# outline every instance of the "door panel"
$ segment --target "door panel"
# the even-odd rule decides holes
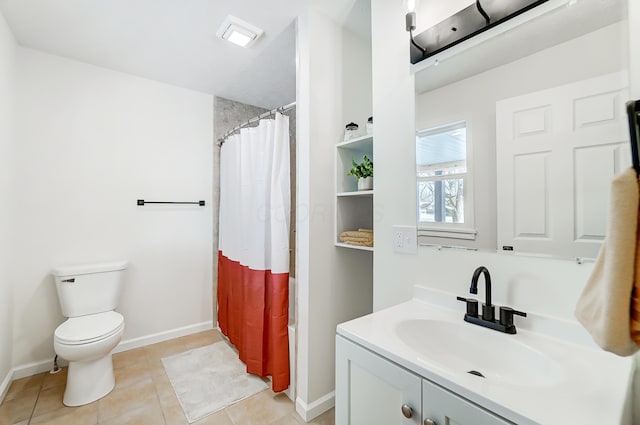
[[[608,209],[609,184],[613,176],[631,164],[624,103],[628,98],[627,73],[615,73],[496,102],[498,217],[498,249],[511,245],[516,252],[543,254],[566,258],[585,257],[596,257],[605,233]]]

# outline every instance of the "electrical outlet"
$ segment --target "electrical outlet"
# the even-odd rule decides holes
[[[394,229],[394,247],[396,250],[404,248],[403,232],[396,229]]]
[[[412,226],[392,225],[392,238],[394,251],[402,253],[417,254],[417,230],[416,226]]]

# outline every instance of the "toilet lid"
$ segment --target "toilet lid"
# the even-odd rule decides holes
[[[120,314],[114,311],[110,311],[84,316],[70,318],[56,329],[54,334],[57,341],[63,344],[75,345],[88,343],[100,340],[108,337],[120,331],[124,325],[124,317]]]

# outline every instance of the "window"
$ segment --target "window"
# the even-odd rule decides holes
[[[432,230],[425,235],[432,236],[454,237],[465,239],[474,239],[475,231],[471,230],[472,224],[470,184],[468,172],[467,145],[467,127],[466,122],[458,122],[435,128],[419,131],[416,138],[417,215],[418,228]]]

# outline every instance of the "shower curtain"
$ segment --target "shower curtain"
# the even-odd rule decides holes
[[[272,389],[276,392],[285,390],[289,385],[288,312],[290,178],[289,171],[289,118],[277,112],[275,119],[261,120],[256,128],[243,128],[240,133],[230,136],[221,148],[220,183],[220,220],[218,266],[218,319],[220,328],[239,351],[239,357],[247,365],[247,372],[260,376],[272,375]]]

